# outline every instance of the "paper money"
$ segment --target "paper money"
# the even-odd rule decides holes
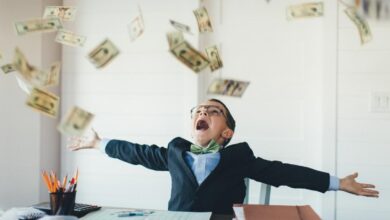
[[[191,31],[190,27],[187,25],[180,23],[176,21],[170,20],[171,25],[179,31],[182,32],[190,34],[194,34]]]
[[[184,41],[184,37],[182,32],[178,31],[171,31],[173,32],[168,32],[167,34],[167,38],[170,50],[171,49],[175,47]]]
[[[26,104],[30,107],[42,113],[52,117],[56,117],[58,112],[59,102],[59,97],[47,91],[41,90],[43,89],[33,88],[30,95],[27,100]]]
[[[25,21],[16,22],[14,23],[17,34],[18,35],[22,35],[30,33],[39,32],[52,32],[63,28],[63,26],[59,18],[47,18],[43,19],[37,19]]]
[[[213,32],[213,31],[210,19],[207,11],[205,7],[202,7],[193,11],[197,20],[198,24],[199,31],[200,33],[207,32]]]
[[[4,73],[4,74],[8,74],[8,73],[16,71],[15,66],[16,65],[10,64],[6,64],[2,66],[1,67],[1,68]]]
[[[219,54],[218,50],[216,46],[212,46],[205,49],[207,55],[210,62],[210,67],[211,71],[214,71],[218,69],[223,67],[223,64]]]
[[[101,68],[108,64],[109,62],[119,54],[119,51],[112,42],[108,39],[106,39],[100,44],[91,52],[90,52],[88,56],[90,60],[96,67],[97,68]]]
[[[58,31],[56,36],[55,41],[62,44],[75,47],[77,46],[82,47],[84,44],[86,40],[86,37],[84,36],[78,35],[70,31],[61,29],[63,30],[61,30]]]
[[[28,95],[30,95],[33,87],[32,85],[28,83],[23,79],[17,75],[15,75],[17,82],[22,91],[23,91]]]
[[[34,84],[35,85],[41,87],[46,87],[57,86],[59,83],[59,76],[60,72],[61,64],[60,62],[56,62],[52,64],[49,70],[39,72],[41,73],[39,77]]]
[[[82,109],[76,106],[75,106],[68,112],[67,116],[63,118],[62,122],[59,124],[58,129],[60,132],[66,135],[73,136],[81,136],[94,118],[93,114]]]
[[[188,42],[184,41],[175,47],[171,49],[171,51],[176,58],[195,72],[197,73],[206,68],[209,64],[210,63],[208,59],[201,53],[192,47]]]
[[[240,81],[228,79],[215,79],[210,85],[208,89],[208,93],[211,94],[225,95],[229,96],[242,97],[242,96],[249,84],[249,82],[245,81]]]
[[[324,12],[323,2],[319,2],[315,3],[307,3],[295,5],[288,6],[286,11],[287,13],[287,19],[290,20],[298,18],[318,17],[323,16]]]
[[[144,22],[141,9],[139,5],[138,8],[138,15],[128,24],[129,34],[131,41],[134,41],[143,34],[144,30]]]
[[[46,18],[56,17],[62,20],[63,21],[73,21],[75,17],[77,9],[75,8],[77,7],[63,6],[46,6],[45,8],[43,17]]]
[[[35,67],[30,65],[24,55],[19,48],[15,48],[15,55],[14,59],[13,64],[15,68],[28,82],[32,82],[33,78],[36,78],[39,73],[38,69]]]
[[[358,29],[360,35],[361,43],[362,44],[364,44],[372,40],[372,36],[370,28],[367,22],[363,17],[358,14],[355,8],[348,8],[344,10],[347,15],[354,23]]]

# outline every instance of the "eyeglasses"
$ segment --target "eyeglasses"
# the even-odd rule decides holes
[[[224,111],[217,106],[213,105],[200,105],[191,109],[191,117],[194,118],[199,116],[203,109],[207,114],[209,116],[221,116],[221,115],[225,117],[226,118]]]

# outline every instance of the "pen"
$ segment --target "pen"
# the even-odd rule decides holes
[[[142,212],[133,211],[133,212],[124,213],[118,214],[117,218],[118,217],[124,217],[139,216],[144,216],[144,213]]]

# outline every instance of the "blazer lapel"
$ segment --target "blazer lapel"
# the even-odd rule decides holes
[[[177,151],[177,157],[178,157],[181,164],[184,170],[191,182],[193,184],[197,187],[199,186],[195,176],[191,169],[184,159],[186,152],[190,150],[190,144],[185,146],[184,148],[179,148],[181,149]]]
[[[226,148],[219,150],[220,154],[220,160],[218,164],[212,172],[211,170],[211,172],[201,184],[200,186],[204,186],[205,185],[209,182],[216,176],[217,176],[220,171],[223,170],[226,165],[229,164],[229,159],[230,161],[231,154],[226,151]]]

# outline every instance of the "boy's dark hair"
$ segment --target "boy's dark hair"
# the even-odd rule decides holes
[[[236,124],[234,119],[232,115],[226,105],[221,101],[213,98],[214,99],[209,99],[208,101],[216,102],[220,104],[225,108],[226,112],[226,119],[227,125],[233,132],[235,129]],[[230,142],[231,138],[224,141],[223,146],[225,146]]]

